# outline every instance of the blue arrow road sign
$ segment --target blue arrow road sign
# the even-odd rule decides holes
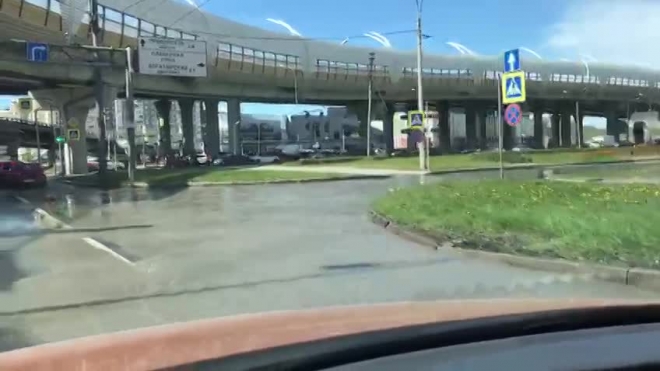
[[[504,72],[512,72],[521,70],[521,65],[520,54],[519,49],[515,49],[504,52]]]
[[[49,48],[48,44],[40,43],[28,42],[26,49],[27,56],[27,60],[33,62],[47,62],[49,58]]]

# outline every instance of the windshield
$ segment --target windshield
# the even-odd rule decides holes
[[[256,1],[92,0],[97,28],[84,3],[37,0],[3,0],[0,4],[3,54],[8,60],[0,76],[0,178],[0,349],[5,351],[63,340],[207,318],[276,311],[401,302],[485,299],[591,298],[658,299],[656,274],[660,266],[660,159],[658,107],[659,84],[654,46],[660,5],[649,1],[491,1],[337,0],[329,4],[287,0]]]

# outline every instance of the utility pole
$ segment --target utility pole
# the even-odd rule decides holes
[[[371,130],[372,114],[373,76],[375,53],[370,51],[369,56],[369,71],[368,94],[368,100],[367,125],[367,145],[366,154],[369,158],[371,154]]]
[[[133,73],[132,58],[132,51],[130,47],[126,47],[126,54],[127,62],[125,74],[126,73],[125,91],[126,95],[125,118],[126,119],[124,123],[127,129],[128,151],[129,158],[128,167],[128,175],[131,186],[135,180],[135,172],[137,161],[137,157],[135,141],[135,131],[134,108],[133,85],[132,77]]]
[[[423,88],[423,84],[422,80],[423,76],[422,71],[423,66],[422,63],[422,51],[423,45],[422,41],[423,37],[422,30],[422,10],[423,0],[416,0],[417,10],[417,101],[418,111],[424,112],[426,116],[424,109]],[[427,128],[426,122],[422,128],[423,132],[423,140],[421,141],[418,149],[419,155],[420,170],[428,170],[427,149],[426,151],[427,144],[426,135]]]
[[[95,81],[94,91],[97,113],[97,124],[99,128],[98,154],[99,164],[99,179],[102,186],[106,185],[107,175],[107,137],[104,110],[105,105],[101,66],[99,65],[100,57],[96,49],[93,54],[95,63],[94,72],[94,83]],[[98,4],[97,0],[89,0],[89,9],[92,43],[94,47],[99,47],[98,43],[101,31],[99,24]]]

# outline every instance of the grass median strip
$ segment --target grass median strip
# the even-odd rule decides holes
[[[660,212],[660,187],[640,184],[611,186],[589,183],[483,181],[441,183],[397,190],[374,202],[374,210],[400,226],[424,233],[441,241],[451,241],[459,247],[540,257],[561,258],[578,261],[589,261],[612,265],[660,268]]]
[[[524,152],[503,152],[503,162],[505,166],[556,164],[569,164],[631,160],[638,158],[660,155],[660,149],[648,147],[634,148],[630,147],[591,149],[561,149]],[[317,159],[305,159],[295,162],[287,163],[286,166],[311,166],[315,165],[334,166],[343,166],[363,168],[407,170],[419,170],[419,160],[416,156],[400,157],[376,157],[369,158],[357,157],[332,157]],[[497,167],[499,163],[499,153],[494,151],[467,154],[455,154],[430,157],[431,171],[443,171],[455,169]]]
[[[626,164],[626,166],[617,166],[597,167],[582,169],[563,169],[556,175],[565,178],[603,179],[651,179],[656,180],[660,179],[660,164]]]

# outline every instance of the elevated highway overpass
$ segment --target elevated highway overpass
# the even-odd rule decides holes
[[[377,52],[373,72],[374,84],[384,104],[381,115],[388,147],[392,146],[392,117],[395,103],[410,103],[416,100],[416,55],[411,52],[366,48],[304,39],[270,32],[199,12],[190,12],[190,7],[168,0],[102,0],[99,8],[102,44],[110,48],[100,53],[104,83],[114,88],[114,94],[121,94],[124,83],[125,53],[121,48],[136,47],[140,36],[155,36],[207,40],[209,76],[205,78],[160,77],[136,74],[134,81],[138,97],[179,99],[187,104],[196,99],[208,102],[228,101],[230,119],[238,117],[239,103],[251,101],[276,103],[343,104],[355,111],[362,122],[366,122],[365,98],[369,77],[368,52]],[[89,44],[89,26],[85,18],[75,34],[65,37],[74,14],[81,16],[86,10],[52,0],[1,0],[0,5],[0,25],[5,32],[0,36],[0,77],[0,88],[37,91],[48,89],[46,96],[62,89],[90,86],[94,78],[91,51],[75,44]],[[592,63],[586,68],[582,62],[549,62],[537,60],[524,60],[527,77],[528,100],[526,109],[536,113],[535,136],[537,144],[542,142],[541,113],[553,112],[552,135],[555,145],[571,145],[571,116],[576,116],[575,102],[579,102],[581,109],[576,121],[580,131],[582,115],[602,115],[608,118],[608,133],[615,135],[623,131],[618,119],[636,110],[647,110],[658,100],[660,92],[660,71],[641,68]],[[440,112],[439,147],[448,147],[449,131],[447,110],[452,106],[463,106],[467,111],[466,133],[469,143],[476,146],[485,131],[484,113],[496,107],[497,72],[501,69],[501,58],[497,56],[444,56],[427,54],[424,58],[424,95]],[[48,42],[52,44],[50,61],[44,65],[25,61],[25,46],[15,39]],[[163,117],[167,116],[167,105],[162,105]],[[76,99],[88,97],[83,90]],[[211,148],[218,141],[211,139]]]

